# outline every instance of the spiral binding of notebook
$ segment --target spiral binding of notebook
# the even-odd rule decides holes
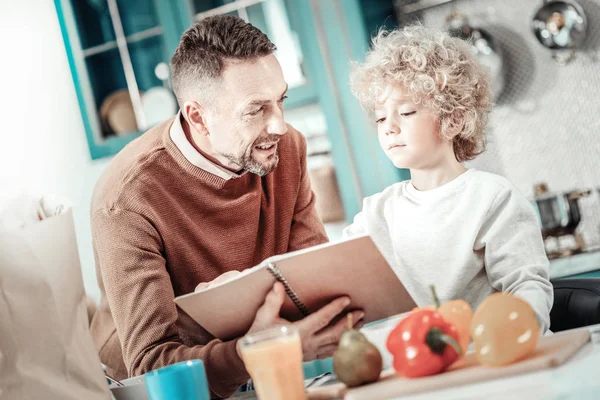
[[[288,296],[296,306],[301,313],[305,316],[309,315],[309,312],[306,306],[304,305],[295,292],[291,287],[286,279],[276,265],[270,262],[267,266],[267,270],[272,274],[275,279],[283,284],[285,291]]]

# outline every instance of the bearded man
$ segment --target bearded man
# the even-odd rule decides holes
[[[260,30],[234,16],[216,16],[196,23],[185,32],[171,62],[173,89],[181,109],[176,116],[152,128],[122,150],[112,161],[96,186],[92,202],[91,219],[97,275],[102,295],[99,309],[92,322],[91,330],[102,361],[114,377],[121,379],[181,361],[200,358],[204,361],[212,397],[227,397],[249,378],[236,346],[238,339],[228,342],[217,340],[175,306],[174,297],[192,292],[199,285],[205,285],[256,265],[268,257],[327,242],[323,226],[317,215],[306,167],[306,143],[301,133],[285,123],[283,113],[287,89],[280,64],[274,56],[275,46]],[[331,356],[345,327],[344,319],[330,323],[350,303],[348,298],[338,298],[298,323],[305,361]],[[257,313],[250,333],[285,323],[278,315],[285,295],[281,284],[275,284]],[[360,324],[361,313],[354,310],[354,321]],[[205,304],[217,308],[220,304]]]

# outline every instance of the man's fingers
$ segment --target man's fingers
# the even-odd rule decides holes
[[[268,324],[273,321],[279,318],[279,314],[282,306],[285,299],[284,291],[281,283],[276,282],[273,287],[268,293],[262,306],[258,310],[256,315],[256,319],[264,323]]]
[[[315,339],[318,344],[319,348],[324,346],[331,345],[337,345],[342,334],[348,329],[347,324],[347,319],[343,318],[334,325],[325,329],[321,331],[315,335]],[[365,314],[361,311],[351,311],[353,321],[357,322],[353,325],[356,326],[363,318]],[[319,354],[320,356],[320,349]]]
[[[280,311],[285,299],[285,294],[284,289],[281,283],[276,282],[273,287],[268,293],[262,306],[258,309],[251,327],[248,332],[249,333],[256,332],[271,328],[278,326],[290,325],[291,323],[279,317]]]
[[[359,320],[354,323],[354,329],[358,330],[362,328],[364,325],[364,316]]]
[[[211,284],[207,282],[203,282],[203,283],[198,284],[195,289],[195,292],[198,292],[205,289],[206,288]]]
[[[212,281],[211,280],[210,285],[215,285],[232,279],[242,273],[236,270],[232,270],[222,274]]]
[[[195,292],[197,292],[230,280],[240,274],[240,272],[236,270],[232,270],[222,274],[213,280],[209,282],[203,282],[197,285],[195,289]]]
[[[350,299],[347,297],[342,297],[332,301],[332,302],[306,317],[297,324],[300,330],[308,334],[315,333],[328,326],[332,319],[334,318],[342,312],[346,306],[350,305]]]
[[[336,351],[339,345],[335,344],[333,345],[329,345],[321,347],[316,354],[316,359],[324,359],[333,356]]]

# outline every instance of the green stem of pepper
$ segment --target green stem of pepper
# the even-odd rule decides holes
[[[451,345],[460,357],[462,354],[462,350],[460,346],[455,339],[448,335],[444,333],[441,329],[437,328],[431,328],[428,332],[425,339],[427,345],[434,353],[442,355],[447,345]]]
[[[434,304],[436,310],[439,309],[439,308],[441,304],[436,292],[435,287],[434,285],[430,285],[430,288]]]

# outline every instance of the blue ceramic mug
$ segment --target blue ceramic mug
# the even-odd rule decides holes
[[[148,372],[144,376],[146,387],[150,400],[210,400],[210,395],[204,365],[201,360],[191,360],[178,363],[156,370]]]

